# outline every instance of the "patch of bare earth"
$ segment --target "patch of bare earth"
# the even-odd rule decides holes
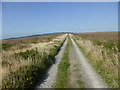
[[[70,64],[69,71],[69,83],[71,88],[83,88],[84,87],[81,77],[81,72],[79,67],[80,65],[78,61],[79,61],[77,57],[76,51],[75,50],[71,44],[71,46],[69,52],[69,60]]]

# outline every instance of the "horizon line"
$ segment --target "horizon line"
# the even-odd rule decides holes
[[[2,39],[4,38],[0,39],[3,40],[13,39],[22,38],[35,36],[44,35],[50,34],[61,33],[89,33],[102,32],[120,32],[119,30],[115,31],[99,31],[87,32],[53,32],[49,33],[51,32],[46,33],[36,34],[26,35],[22,36],[18,36],[6,38]]]

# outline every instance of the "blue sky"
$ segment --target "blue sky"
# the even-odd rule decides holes
[[[2,5],[2,22],[3,30],[2,28],[3,34],[3,38],[19,37],[22,36],[38,34],[46,33],[61,32],[88,32],[107,31],[114,31],[118,30],[118,3],[116,2],[92,2],[84,2],[86,3],[81,2],[77,3],[78,2],[44,2],[46,3],[42,2],[13,2],[9,3],[7,2],[3,2]]]

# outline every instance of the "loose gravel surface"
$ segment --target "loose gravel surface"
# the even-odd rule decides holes
[[[55,57],[55,62],[49,69],[46,75],[46,77],[43,82],[39,83],[37,87],[36,85],[36,89],[43,88],[52,88],[52,87],[54,84],[56,79],[57,73],[58,65],[62,57],[63,53],[68,41],[68,38],[67,38],[62,47],[61,48],[61,49],[57,55]]]
[[[107,86],[96,72],[93,67],[89,64],[87,59],[82,53],[79,48],[76,44],[72,38],[71,38],[73,46],[75,50],[76,56],[78,59],[80,65],[80,69],[82,73],[81,76],[82,74],[83,81],[85,84],[85,88],[107,88]]]
[[[81,73],[79,61],[79,57],[78,59],[77,56],[74,46],[73,48],[73,45],[70,46],[69,55],[69,60],[70,64],[69,69],[69,82],[70,86],[69,84],[70,88],[84,88],[84,83],[82,81]]]

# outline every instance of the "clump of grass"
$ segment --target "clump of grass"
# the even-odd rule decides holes
[[[118,52],[119,48],[118,50],[119,46],[118,43],[115,43],[111,41],[105,42],[101,42],[98,40],[93,40],[94,44],[101,46],[102,46],[107,49],[114,52]]]
[[[25,59],[29,59],[27,58],[30,57],[33,59],[38,58],[38,60],[41,56],[39,55],[41,55],[37,50],[33,49],[31,50],[27,50],[26,52],[22,52],[16,53],[14,55],[17,59],[19,56]]]
[[[70,62],[69,64],[69,60],[68,56],[70,43],[68,43],[66,47],[62,58],[58,66],[58,70],[56,82],[54,86],[56,88],[68,88],[69,87],[68,82],[68,70],[69,66]]]
[[[21,45],[20,47],[19,45],[19,49],[27,48],[29,46],[25,45]]]
[[[2,44],[2,48],[3,50],[7,50],[9,48],[13,46],[14,45],[10,44],[6,43],[8,44]]]
[[[79,86],[79,88],[85,88],[85,87],[81,79],[81,76],[79,81],[78,79],[77,82]]]

